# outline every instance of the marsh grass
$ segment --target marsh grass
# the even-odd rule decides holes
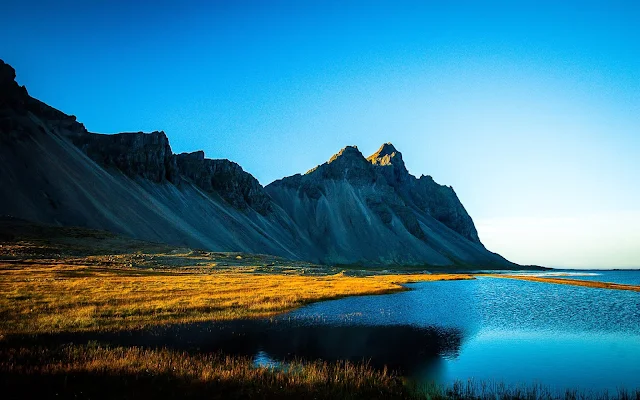
[[[348,362],[327,363],[318,361],[307,363],[293,360],[286,370],[271,368],[255,368],[250,357],[234,357],[217,354],[195,354],[164,349],[146,349],[135,347],[122,347],[78,346],[69,345],[54,349],[41,347],[31,348],[10,348],[1,350],[0,375],[5,393],[12,393],[17,397],[50,397],[123,398],[213,397],[236,398],[254,397],[261,398],[296,398],[311,394],[316,398],[385,398],[402,396],[405,390],[398,378],[385,370],[379,371],[371,368],[366,364],[355,364]]]

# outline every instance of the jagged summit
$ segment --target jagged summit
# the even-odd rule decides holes
[[[369,159],[374,158],[378,158],[386,156],[395,156],[396,154],[400,156],[401,158],[401,154],[390,141],[382,145],[376,152],[369,157],[368,156]]]
[[[26,88],[23,86],[19,86],[15,80],[16,78],[16,73],[13,67],[1,60],[0,61],[0,106],[5,107],[22,108],[28,95]]]
[[[16,76],[15,69],[8,64],[7,64],[2,60],[0,60],[0,86],[3,87],[15,81]]]
[[[314,179],[362,179],[369,180],[373,179],[373,172],[370,164],[356,146],[346,146],[337,153],[332,156],[328,161],[306,172],[304,176]]]
[[[401,153],[394,147],[392,143],[388,142],[380,146],[379,150],[367,158],[367,161],[376,166],[383,167],[382,173],[390,184],[394,184],[405,181],[408,177],[409,174],[405,166]]]
[[[332,156],[327,163],[331,163],[341,159],[355,160],[364,159],[363,155],[355,145],[353,146],[347,146],[342,149],[337,153]]]
[[[188,159],[203,161],[205,158],[205,154],[203,150],[197,150],[199,151],[181,153],[176,156],[181,157]]]
[[[402,154],[394,147],[392,143],[388,142],[380,146],[379,150],[366,159],[375,165],[400,165],[405,166],[402,158]]]

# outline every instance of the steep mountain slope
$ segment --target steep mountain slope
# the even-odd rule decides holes
[[[63,225],[72,225],[109,230],[142,239],[216,250],[275,254],[293,258],[300,258],[295,249],[308,245],[294,231],[289,219],[279,207],[271,205],[270,199],[256,180],[237,165],[227,160],[204,160],[204,153],[197,154],[195,163],[184,162],[188,155],[173,155],[164,132],[103,135],[90,133],[72,118],[28,96],[26,89],[17,86],[13,69],[5,64],[0,64],[0,206],[0,212],[33,221]],[[206,182],[213,182],[224,190],[220,195]],[[214,169],[204,167],[204,163],[215,165]]]
[[[295,259],[333,264],[342,263],[496,267],[511,267],[515,265],[484,249],[472,221],[452,189],[435,183],[430,177],[415,178],[407,172],[401,154],[388,143],[366,160],[355,147],[346,147],[329,161],[302,175],[288,177],[264,187],[237,164],[227,160],[207,160],[202,152],[173,154],[165,132],[104,134],[89,133],[73,116],[67,115],[29,96],[25,88],[17,85],[13,68],[0,60],[0,213],[37,222],[104,229],[141,239],[215,250],[271,254]]]
[[[388,142],[369,158],[365,158],[356,147],[345,147],[327,162],[302,175],[297,175],[273,182],[265,189],[274,200],[294,221],[301,233],[311,238],[316,256],[324,263],[413,264],[446,265],[479,265],[505,267],[513,265],[501,257],[486,250],[480,241],[473,223],[452,188],[439,185],[430,177],[415,178],[406,171],[401,154]]]

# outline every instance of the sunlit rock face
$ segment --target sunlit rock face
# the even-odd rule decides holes
[[[202,151],[174,155],[165,132],[104,134],[91,133],[75,118],[29,96],[26,89],[16,83],[14,69],[0,60],[0,215],[9,215],[37,222],[104,229],[142,239],[214,250],[272,254],[290,258],[332,264],[397,265],[510,268],[514,265],[485,249],[480,242],[474,225],[452,188],[440,185],[427,176],[415,177],[407,172],[400,152],[390,142],[366,159],[355,146],[347,146],[323,164],[305,173],[281,179],[265,187],[237,164],[228,160],[208,160]]]

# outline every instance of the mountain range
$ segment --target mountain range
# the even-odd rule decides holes
[[[66,114],[30,96],[25,87],[17,85],[15,69],[0,60],[0,213],[35,222],[65,226],[80,226],[117,232],[134,238],[213,250],[269,254],[324,264],[358,264],[374,266],[400,265],[405,266],[445,267],[510,268],[518,266],[484,248],[473,222],[452,188],[438,184],[429,176],[415,177],[407,171],[401,153],[390,143],[383,144],[377,152],[366,158],[354,145],[345,147],[323,164],[305,173],[283,178],[264,187],[238,164],[225,159],[208,159],[202,151],[174,155],[165,132],[102,134],[89,132],[74,116]]]

